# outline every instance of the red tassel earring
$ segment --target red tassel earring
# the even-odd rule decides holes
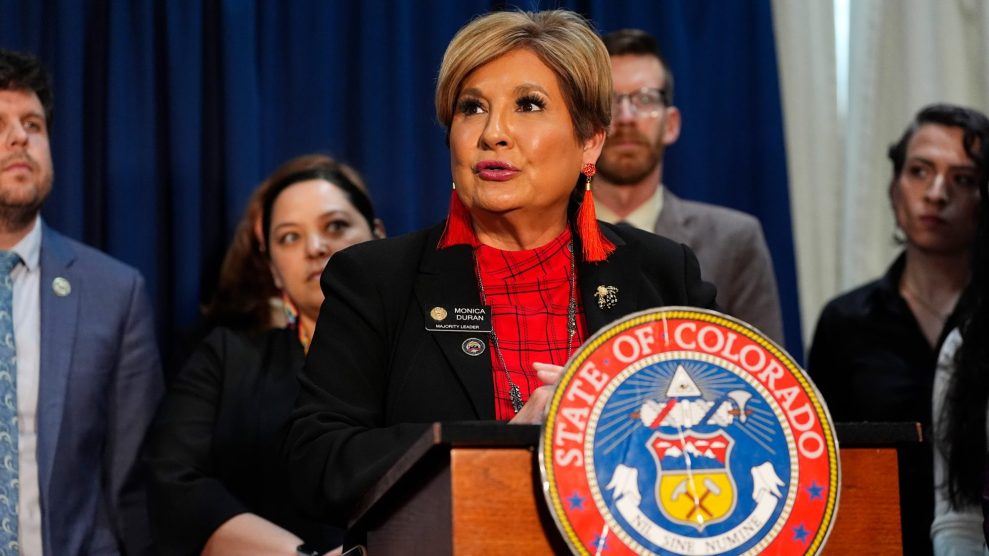
[[[467,244],[473,247],[478,247],[478,242],[471,225],[471,218],[469,212],[460,200],[456,190],[456,186],[454,182],[451,196],[449,213],[445,227],[438,244],[438,248],[444,248],[459,244]]]
[[[592,163],[587,163],[582,167],[581,172],[586,178],[584,198],[578,212],[577,221],[577,232],[581,240],[584,260],[588,262],[597,262],[604,261],[615,249],[615,245],[602,235],[597,222],[591,186],[592,177],[596,174],[596,166]]]

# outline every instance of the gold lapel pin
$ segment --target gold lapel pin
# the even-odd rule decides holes
[[[442,307],[437,306],[432,308],[430,312],[430,316],[433,320],[438,322],[444,320],[448,316],[448,312]]]

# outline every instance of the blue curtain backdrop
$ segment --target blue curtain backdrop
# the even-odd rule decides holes
[[[63,232],[98,247],[143,271],[153,298],[166,362],[179,332],[196,322],[200,301],[211,292],[223,252],[252,188],[283,160],[311,151],[329,152],[363,171],[391,235],[430,225],[445,216],[450,186],[449,158],[441,127],[434,121],[432,99],[435,76],[446,44],[460,26],[477,14],[503,8],[543,9],[563,7],[584,13],[603,32],[634,26],[656,34],[676,76],[676,102],[684,114],[684,134],[667,153],[664,183],[684,197],[726,205],[756,215],[762,222],[774,261],[783,307],[788,351],[803,360],[778,79],[769,0],[606,0],[508,3],[488,0],[384,0],[346,1],[209,0],[129,1],[87,0],[0,0],[0,46],[34,53],[46,62],[55,80],[56,102],[52,139],[57,183],[43,213],[47,222]]]

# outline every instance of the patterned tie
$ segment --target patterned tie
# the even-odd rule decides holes
[[[13,297],[13,281],[9,273],[22,259],[14,252],[0,251],[0,554],[17,554],[19,550],[18,545],[18,506],[19,492],[18,469],[18,434],[16,381],[17,373],[12,301]]]

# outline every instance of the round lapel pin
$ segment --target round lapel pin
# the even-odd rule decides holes
[[[464,341],[462,345],[462,349],[465,354],[472,356],[478,356],[484,353],[486,345],[481,339],[471,337]]]
[[[447,317],[448,313],[443,307],[437,306],[432,308],[430,312],[430,316],[433,320],[438,322],[443,320]]]
[[[69,281],[65,278],[60,276],[53,279],[52,284],[52,290],[57,296],[64,297],[71,293],[71,285]]]

